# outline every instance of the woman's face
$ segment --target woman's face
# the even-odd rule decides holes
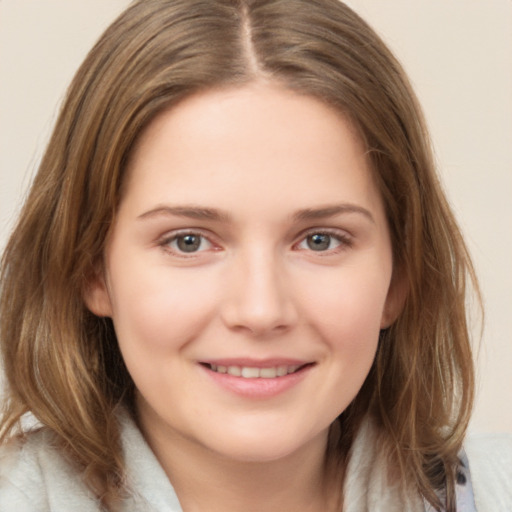
[[[190,97],[152,122],[137,145],[129,165],[125,191],[106,249],[104,274],[91,288],[85,300],[95,314],[112,317],[123,357],[137,389],[137,406],[142,426],[149,440],[180,440],[237,460],[271,461],[297,452],[316,441],[324,444],[329,426],[356,396],[372,365],[380,331],[394,320],[398,301],[390,286],[392,275],[391,246],[382,201],[373,181],[363,145],[349,121],[320,101],[272,85],[255,84],[243,87],[211,91]]]

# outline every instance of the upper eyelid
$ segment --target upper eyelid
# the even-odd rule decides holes
[[[354,235],[349,231],[345,229],[333,227],[315,227],[302,230],[299,235],[295,237],[295,241],[299,241],[312,234],[326,234],[334,236],[337,236],[341,238],[353,238]]]
[[[210,232],[201,228],[181,228],[172,230],[166,232],[157,239],[159,243],[166,240],[171,240],[176,238],[180,236],[193,235],[197,235],[202,237],[214,243],[212,238],[216,238]]]

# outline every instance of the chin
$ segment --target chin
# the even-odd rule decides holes
[[[283,460],[298,454],[319,443],[326,444],[327,440],[328,430],[312,436],[295,436],[288,430],[280,428],[278,433],[273,429],[259,430],[252,435],[246,433],[239,435],[230,432],[229,437],[225,435],[216,439],[209,438],[206,446],[220,456],[229,460],[250,463],[268,463]]]

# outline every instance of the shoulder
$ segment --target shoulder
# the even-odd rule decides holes
[[[464,447],[468,459],[476,506],[479,512],[510,512],[512,508],[512,434],[479,434],[469,436],[464,443]]]
[[[11,510],[15,505],[20,511],[30,510],[29,503],[33,510],[49,511],[44,485],[44,477],[38,460],[45,460],[44,452],[48,449],[45,445],[43,432],[36,432],[23,439],[19,438],[10,440],[0,448],[0,510]]]
[[[0,510],[22,512],[61,512],[76,509],[77,504],[81,506],[80,510],[95,512],[98,510],[91,499],[78,474],[60,453],[53,442],[51,434],[44,430],[28,433],[24,439],[13,439],[0,447]]]

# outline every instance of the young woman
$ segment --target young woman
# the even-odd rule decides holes
[[[422,115],[401,67],[373,31],[345,5],[335,0],[143,0],[134,2],[104,34],[77,73],[17,225],[6,248],[2,265],[0,311],[2,352],[8,387],[2,421],[0,467],[0,509],[21,511],[118,510],[191,511],[286,510],[319,511],[474,510],[471,479],[462,445],[473,400],[473,369],[464,308],[467,277],[476,285],[468,254],[437,180]],[[41,426],[21,434],[21,421],[30,412]]]

